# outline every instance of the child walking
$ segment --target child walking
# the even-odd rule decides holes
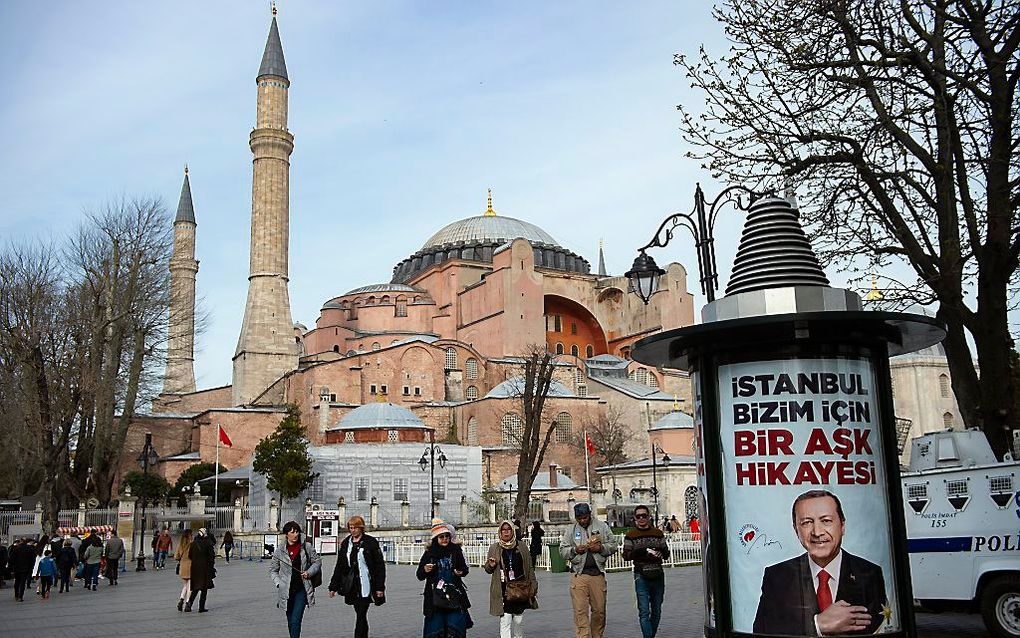
[[[51,550],[47,549],[44,554],[44,556],[40,563],[39,569],[40,581],[40,593],[44,600],[50,598],[50,591],[57,572],[55,561],[52,556]]]

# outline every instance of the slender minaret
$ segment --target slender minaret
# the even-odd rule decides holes
[[[250,136],[250,147],[253,154],[253,177],[249,287],[243,322],[233,362],[233,403],[238,406],[251,403],[284,374],[297,367],[297,352],[288,294],[289,210],[289,158],[293,149],[293,136],[287,128],[289,80],[279,34],[274,5],[272,22],[257,79],[257,124]],[[281,397],[264,396],[260,401],[274,404]]]
[[[173,228],[174,232],[173,252],[169,263],[170,276],[170,303],[167,357],[163,389],[163,394],[181,394],[194,392],[196,388],[194,369],[194,348],[196,281],[199,264],[195,257],[196,222],[187,165],[185,166],[183,184]]]
[[[603,247],[603,241],[601,238],[599,241],[599,250],[598,275],[602,277],[608,276],[606,267],[605,263]]]

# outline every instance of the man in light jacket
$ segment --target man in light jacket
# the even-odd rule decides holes
[[[590,506],[586,503],[579,503],[574,506],[575,524],[566,530],[560,542],[560,554],[568,564],[572,573],[570,585],[570,593],[574,614],[575,638],[603,638],[606,619],[606,594],[605,563],[607,558],[618,551],[618,543],[605,521],[593,518]]]
[[[113,586],[118,584],[119,566],[119,562],[124,556],[125,550],[123,540],[118,537],[115,528],[111,533],[111,537],[107,541],[104,548],[104,554],[106,558],[107,572],[107,576],[109,580],[109,585]]]

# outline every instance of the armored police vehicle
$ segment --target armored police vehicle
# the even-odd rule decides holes
[[[1020,464],[1009,455],[1001,463],[997,460],[983,433],[977,430],[950,431],[925,435],[913,440],[909,469],[901,475],[914,597],[921,607],[932,611],[959,610],[981,613],[987,628],[994,637],[1020,638],[1020,471]]]

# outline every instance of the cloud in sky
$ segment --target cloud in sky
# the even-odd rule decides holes
[[[354,287],[390,280],[392,268],[446,223],[484,211],[486,187],[493,187],[495,210],[540,225],[563,245],[597,263],[597,241],[604,237],[609,270],[622,273],[668,211],[690,208],[694,182],[704,178],[695,162],[684,159],[675,104],[700,102],[671,61],[675,52],[695,53],[701,43],[720,53],[727,47],[707,3],[527,2],[510,3],[418,2],[353,3],[280,1],[279,25],[291,80],[289,125],[296,138],[291,171],[291,299],[294,319],[312,327],[323,302]],[[72,230],[86,211],[116,196],[160,194],[170,209],[176,206],[185,161],[190,165],[197,225],[198,290],[211,323],[198,342],[197,373],[200,388],[228,383],[247,290],[251,174],[248,135],[255,121],[255,78],[269,27],[268,2],[193,2],[19,3],[6,6],[0,41],[6,74],[0,116],[6,124],[5,152],[0,158],[0,186],[7,197],[0,220],[0,236],[28,239]],[[656,256],[658,262],[682,261],[691,272],[689,288],[698,288],[693,247],[681,240]],[[727,265],[740,220],[720,220],[720,262]]]

